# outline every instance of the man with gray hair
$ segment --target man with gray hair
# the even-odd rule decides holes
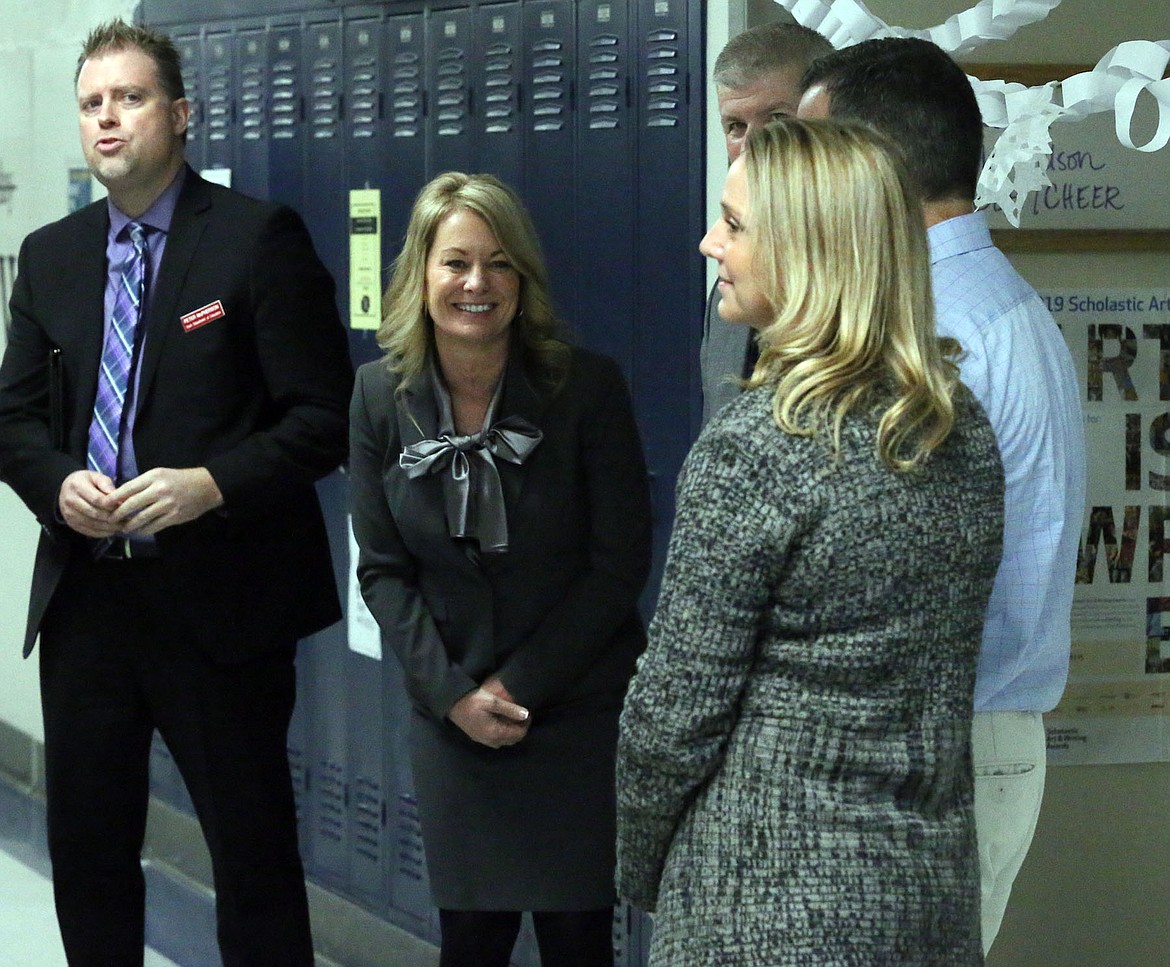
[[[826,39],[810,28],[790,23],[770,23],[750,28],[731,39],[717,57],[712,76],[718,100],[721,128],[725,135],[729,165],[739,156],[749,132],[779,117],[795,115],[800,96],[801,77],[813,60],[834,50]],[[708,298],[700,354],[704,424],[740,391],[736,379],[749,374],[755,362],[756,348],[750,327],[723,321],[718,314],[719,297],[716,285]]]

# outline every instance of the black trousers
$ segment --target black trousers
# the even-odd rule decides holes
[[[613,909],[609,907],[594,911],[534,912],[532,916],[542,967],[613,967]],[[522,913],[510,911],[458,911],[442,909],[439,914],[442,938],[439,967],[507,967],[518,935]]]
[[[159,729],[188,787],[212,857],[218,936],[224,967],[312,967],[313,957],[303,870],[298,850],[294,800],[287,758],[287,731],[295,699],[294,641],[238,665],[215,664],[193,646],[189,633],[175,623],[173,593],[161,580],[157,560],[93,561],[77,559],[68,566],[41,627],[40,664],[44,721],[48,838],[58,919],[70,967],[142,967],[144,938],[144,882],[140,864],[149,793],[148,765],[153,730]]]

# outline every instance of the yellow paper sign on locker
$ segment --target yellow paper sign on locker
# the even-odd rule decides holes
[[[349,239],[350,261],[349,281],[350,293],[350,324],[353,329],[376,330],[380,324],[381,288],[381,194],[379,189],[356,189],[350,191],[350,216]]]

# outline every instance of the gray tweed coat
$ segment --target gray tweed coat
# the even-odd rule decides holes
[[[622,714],[618,764],[618,886],[620,894],[656,914],[652,967],[702,965],[971,967],[982,963],[969,742],[973,688],[983,615],[1001,552],[1003,477],[994,437],[982,412],[964,391],[953,434],[919,474],[893,474],[875,456],[875,427],[855,417],[843,428],[841,462],[833,468],[823,443],[782,433],[771,420],[771,391],[757,388],[729,404],[705,429],[688,457],[679,480],[677,516],[657,612]]]

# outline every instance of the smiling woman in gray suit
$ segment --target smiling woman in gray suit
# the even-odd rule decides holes
[[[351,466],[354,520],[362,594],[403,666],[412,708],[410,743],[432,892],[440,911],[443,965],[507,965],[523,911],[531,910],[544,963],[593,967],[611,964],[614,845],[614,763],[619,705],[646,637],[635,606],[650,567],[650,517],[646,471],[626,385],[614,362],[558,341],[536,236],[517,196],[491,176],[446,173],[420,192],[383,306],[384,320],[378,337],[387,357],[361,367],[351,409]]]

